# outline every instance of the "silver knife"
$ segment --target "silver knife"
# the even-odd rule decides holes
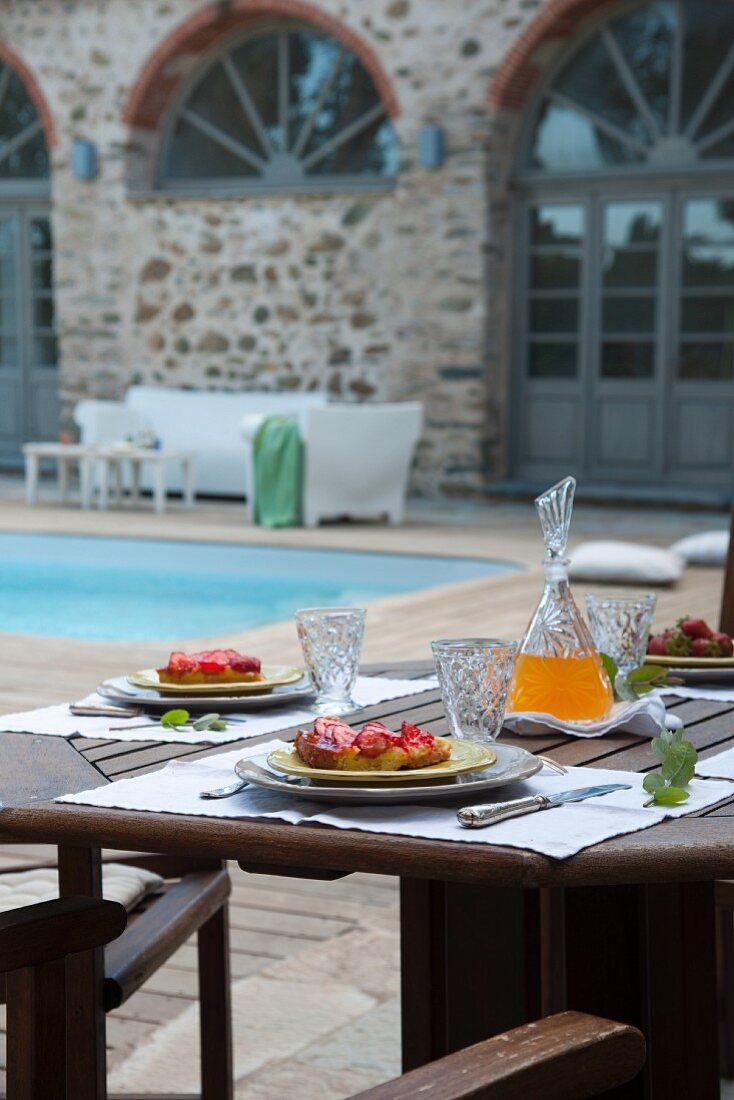
[[[547,796],[540,794],[503,802],[472,806],[460,809],[457,813],[458,822],[466,828],[481,828],[516,817],[595,797],[619,790],[631,789],[631,784],[608,784],[610,785],[595,786],[563,792]]]

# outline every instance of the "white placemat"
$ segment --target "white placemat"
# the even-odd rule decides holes
[[[524,782],[512,784],[496,792],[495,801],[537,793],[547,794],[605,783],[630,783],[631,789],[523,817],[478,830],[466,830],[456,822],[456,807],[416,805],[396,806],[351,806],[324,810],[324,805],[251,786],[229,799],[218,801],[201,800],[198,792],[232,783],[236,760],[251,756],[266,762],[263,746],[253,747],[191,762],[172,761],[159,771],[78,794],[63,796],[56,801],[95,806],[224,818],[273,818],[296,824],[306,822],[378,833],[463,842],[494,844],[532,850],[560,860],[614,836],[638,831],[670,817],[677,817],[711,805],[734,794],[734,783],[704,779],[691,782],[691,797],[684,807],[644,807],[643,775],[628,772],[591,768],[570,768],[565,776],[542,774]],[[268,752],[284,743],[274,741],[267,746]]]
[[[698,762],[696,766],[696,774],[701,776],[734,780],[734,747],[725,751]]]
[[[580,738],[596,738],[615,731],[632,733],[641,736],[656,737],[666,722],[665,704],[661,698],[649,693],[632,702],[615,702],[608,716],[601,720],[571,722],[562,720],[552,715],[528,712],[509,713],[505,717],[504,726],[516,734],[535,736],[557,732]]]
[[[290,707],[259,713],[223,715],[224,720],[230,717],[234,720],[223,731],[168,730],[151,720],[151,726],[140,728],[148,719],[139,717],[130,719],[82,717],[71,715],[69,704],[65,703],[22,713],[0,716],[0,732],[16,732],[67,737],[78,736],[95,739],[110,739],[128,742],[146,741],[198,744],[222,744],[271,733],[313,721],[314,714],[305,707]],[[413,680],[378,677],[359,677],[352,696],[362,708],[393,699],[427,691],[437,687],[437,681],[433,678]],[[81,701],[91,705],[109,705],[109,701],[93,694]],[[175,699],[171,701],[171,708],[176,708]]]

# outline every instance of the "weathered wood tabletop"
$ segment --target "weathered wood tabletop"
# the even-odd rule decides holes
[[[0,735],[0,841],[56,843],[66,870],[61,892],[85,892],[101,847],[236,859],[245,870],[333,878],[361,870],[400,876],[404,1063],[408,1068],[563,1006],[598,1013],[640,1026],[648,1038],[649,1056],[645,1078],[614,1093],[618,1097],[674,1096],[680,1100],[713,1100],[718,1094],[714,913],[714,880],[734,876],[734,799],[712,809],[597,845],[561,862],[528,852],[479,844],[442,842],[285,823],[154,814],[50,803],[42,800],[156,769],[174,757],[190,759],[239,747],[237,742],[220,747]],[[502,739],[568,764],[643,771],[656,767],[648,739],[617,733],[598,739],[575,739],[560,735]],[[702,701],[672,701],[702,759],[734,744],[734,705]],[[405,718],[441,734],[446,727],[439,693],[435,690],[375,705],[354,718],[378,717],[395,727]],[[367,669],[373,674],[419,677],[431,671],[425,664]]]

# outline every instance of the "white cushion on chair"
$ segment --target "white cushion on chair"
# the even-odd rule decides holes
[[[595,541],[582,544],[571,553],[570,575],[573,580],[606,583],[657,585],[664,586],[675,584],[681,577],[684,562],[680,557],[669,550],[638,544],[615,541]]]
[[[57,867],[35,868],[20,872],[0,873],[0,913],[35,903],[54,899],[59,896]],[[130,910],[134,909],[145,896],[158,890],[164,881],[160,876],[144,869],[120,864],[111,863],[103,865],[103,895],[105,899],[118,902]]]
[[[678,554],[686,563],[694,565],[717,566],[723,566],[726,562],[729,545],[729,532],[725,530],[718,530],[692,535],[677,542],[670,547],[671,552]]]

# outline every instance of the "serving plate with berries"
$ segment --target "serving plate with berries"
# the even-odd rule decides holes
[[[716,681],[731,682],[734,678],[734,641],[730,635],[721,631],[714,631],[702,617],[684,616],[672,627],[650,637],[647,650],[646,663],[673,669],[685,680],[693,682]]]

